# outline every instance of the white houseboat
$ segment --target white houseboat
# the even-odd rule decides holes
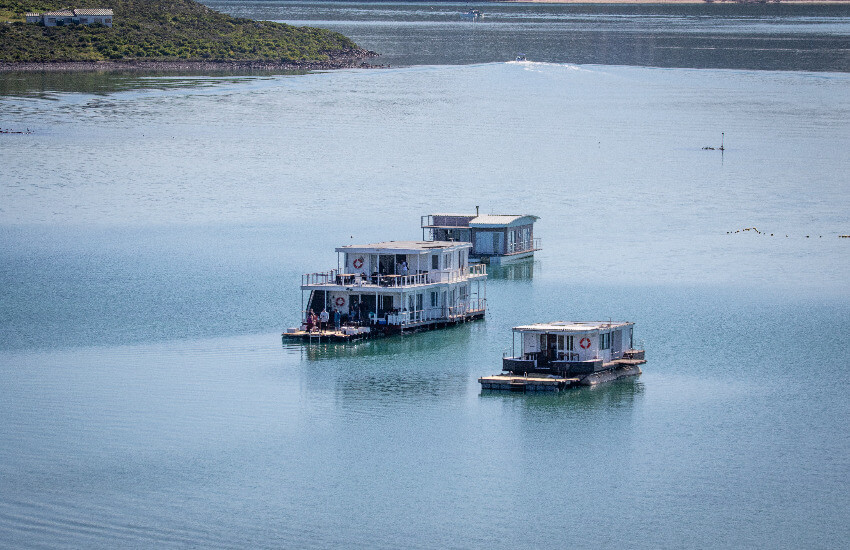
[[[535,251],[540,249],[540,239],[534,237],[534,224],[539,218],[533,215],[505,215],[499,214],[479,215],[476,211],[476,215],[456,214],[429,214],[421,217],[421,225],[423,232],[423,240],[468,242],[473,245],[470,255],[473,259],[496,265],[509,263],[523,259],[533,257]]]
[[[486,309],[486,265],[469,264],[470,243],[431,241],[391,241],[379,243],[337,247],[338,268],[325,272],[302,275],[302,323],[300,327],[288,329],[284,337],[306,339],[323,338],[337,341],[439,328],[484,317]],[[323,309],[329,314],[327,323],[320,322]]]
[[[558,390],[575,385],[593,385],[598,383],[641,374],[640,365],[646,362],[644,350],[634,348],[634,322],[562,322],[558,321],[513,327],[513,344],[511,357],[503,357],[503,374],[479,378],[483,389],[536,390]]]

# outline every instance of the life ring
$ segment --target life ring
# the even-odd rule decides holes
[[[353,261],[353,267],[356,269],[360,269],[364,265],[364,261],[363,258],[358,258]]]
[[[589,338],[585,337],[580,340],[580,347],[583,349],[587,349],[591,346],[591,342]]]
[[[340,307],[344,305],[345,303],[345,298],[340,296],[335,299],[335,304]]]

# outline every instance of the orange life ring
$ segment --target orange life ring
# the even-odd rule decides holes
[[[583,349],[587,349],[591,346],[591,342],[589,338],[585,337],[580,340],[580,347]]]
[[[363,258],[358,258],[353,261],[353,267],[356,269],[360,269],[364,265],[364,261]]]
[[[345,303],[345,298],[343,297],[337,297],[335,300],[335,304],[338,306],[343,306]]]

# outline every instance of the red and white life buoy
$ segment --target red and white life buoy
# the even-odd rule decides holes
[[[583,349],[588,349],[591,345],[591,341],[589,338],[585,337],[580,340],[580,347]]]
[[[335,302],[336,306],[340,307],[344,305],[345,303],[345,298],[340,296],[335,299]]]
[[[353,267],[356,269],[360,269],[364,265],[364,261],[363,258],[358,258],[353,261]]]

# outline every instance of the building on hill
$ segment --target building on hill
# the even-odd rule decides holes
[[[61,26],[73,24],[89,25],[94,24],[102,24],[108,27],[112,27],[113,21],[113,11],[110,9],[69,9],[46,12],[41,14],[37,13],[26,13],[26,23],[42,23],[46,26]]]

